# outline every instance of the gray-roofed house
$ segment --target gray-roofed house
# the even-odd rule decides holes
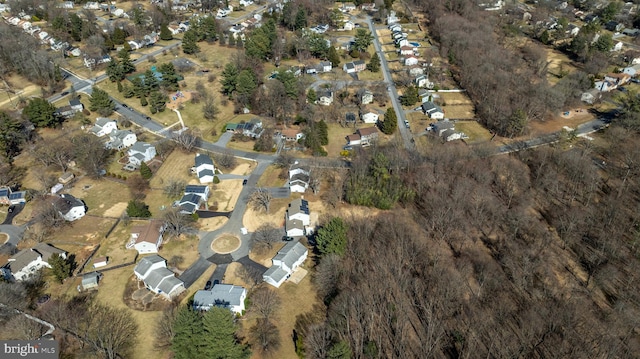
[[[93,289],[97,288],[100,280],[102,278],[102,274],[99,272],[93,272],[85,274],[82,276],[81,285],[82,289],[85,290]]]
[[[213,161],[208,155],[198,153],[195,157],[195,166],[197,175],[200,183],[212,183],[214,178],[215,173],[215,169]]]
[[[193,309],[197,311],[207,311],[214,307],[220,307],[229,309],[232,312],[240,316],[245,309],[244,303],[246,298],[247,292],[245,288],[228,284],[215,284],[211,290],[200,290],[195,293],[193,300]]]
[[[137,136],[132,131],[128,130],[114,130],[109,136],[110,138],[108,142],[106,142],[105,147],[108,149],[113,149],[119,151],[132,146],[137,142]]]
[[[55,200],[53,204],[54,206],[66,221],[74,221],[83,217],[86,213],[86,207],[85,203],[77,198],[70,194],[63,194]]]
[[[444,111],[438,106],[432,102],[428,101],[422,103],[421,108],[424,113],[430,117],[428,118],[440,120],[444,119]]]
[[[176,278],[174,273],[166,267],[166,263],[165,259],[157,255],[152,255],[141,259],[134,269],[134,273],[138,279],[144,283],[147,289],[153,292],[161,295],[166,299],[170,300],[174,298],[185,290],[184,284],[180,279]]]
[[[277,288],[307,259],[308,251],[306,247],[298,241],[290,241],[272,258],[272,265],[263,275],[263,280]]]
[[[285,215],[285,229],[287,236],[298,237],[306,235],[308,231],[307,226],[310,226],[310,213],[307,200],[302,199],[295,199],[290,203]]]
[[[142,162],[147,162],[152,160],[156,155],[156,150],[154,146],[148,143],[137,141],[128,151],[129,163],[133,165],[140,166]]]
[[[364,105],[372,103],[374,99],[374,95],[373,94],[370,90],[366,89],[362,89],[358,91],[358,95],[360,99],[360,104]]]
[[[317,96],[317,104],[328,106],[332,104],[334,99],[334,95],[332,91],[328,90],[323,90],[325,91],[318,91]]]
[[[193,193],[189,193],[184,195],[178,202],[178,206],[180,207],[180,212],[184,214],[192,214],[196,212],[200,208],[203,201],[202,197],[197,194]]]
[[[108,118],[100,117],[96,119],[96,124],[92,127],[90,131],[95,135],[99,137],[102,137],[111,133],[112,131],[117,130],[117,125],[116,121]]]
[[[310,167],[301,165],[296,161],[289,169],[289,186],[291,192],[304,193],[309,186],[310,178]]]
[[[435,123],[430,124],[430,125],[427,130],[430,131],[434,132],[436,135],[441,136],[445,131],[449,130],[453,130],[455,126],[454,122],[449,121],[445,120],[446,121],[439,121]]]
[[[2,269],[2,273],[6,279],[10,279],[12,277],[17,281],[22,281],[27,279],[39,270],[45,267],[51,268],[48,262],[51,256],[55,253],[66,260],[66,252],[62,250],[45,243],[39,243],[32,248],[23,250],[12,256],[7,264]]]

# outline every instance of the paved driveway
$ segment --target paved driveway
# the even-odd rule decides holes
[[[204,258],[199,257],[197,261],[192,264],[188,269],[183,272],[181,276],[178,277],[178,279],[183,280],[185,288],[189,288],[197,279],[201,277],[211,264],[211,263]]]

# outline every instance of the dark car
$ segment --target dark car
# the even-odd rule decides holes
[[[247,178],[246,180],[245,178],[242,183],[243,186],[247,184],[248,182]]]
[[[217,280],[217,279],[213,281],[213,284],[214,286],[220,284],[220,280]]]
[[[15,207],[16,206],[10,206],[8,209],[8,213],[12,213],[14,211]]]
[[[205,285],[204,290],[210,290],[212,287],[213,286],[211,281],[207,281]]]
[[[61,96],[65,96],[69,94],[69,92],[67,91],[65,91],[61,93]]]
[[[145,118],[149,121],[153,120],[148,116],[145,116]]]
[[[287,236],[283,236],[282,239],[284,241],[293,241],[294,239],[293,237]]]
[[[129,106],[125,104],[122,104],[122,107],[127,108],[129,108]]]

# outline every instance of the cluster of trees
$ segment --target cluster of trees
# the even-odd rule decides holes
[[[107,66],[106,73],[110,81],[115,82],[119,82],[125,79],[126,75],[134,72],[136,68],[133,62],[130,57],[129,51],[123,49],[117,54],[120,60],[112,59]]]
[[[339,220],[333,219],[319,230],[316,240],[323,253],[314,278],[324,302],[316,310],[299,317],[296,326],[297,348],[309,358],[323,358],[335,351],[349,352],[355,357],[388,358],[454,356],[461,357],[570,356],[574,358],[589,358],[605,355],[632,357],[640,346],[640,337],[634,332],[637,322],[630,319],[638,309],[639,293],[635,289],[640,284],[638,238],[640,187],[639,145],[636,130],[614,125],[606,131],[598,145],[565,138],[556,146],[523,151],[511,156],[486,156],[491,153],[481,146],[471,150],[460,147],[419,156],[391,147],[370,155],[369,174],[358,176],[364,166],[355,163],[347,181],[345,195],[349,199],[353,178],[370,181],[380,174],[380,153],[392,160],[387,175],[398,176],[399,186],[412,188],[413,196],[401,202],[405,207],[382,213],[376,217],[346,219],[347,243],[345,252],[328,247],[342,230],[331,230]]]
[[[144,74],[131,78],[131,86],[127,85],[119,86],[119,90],[121,90],[125,98],[130,98],[135,97],[139,98],[142,106],[150,105],[150,112],[153,114],[164,111],[168,100],[167,92],[175,91],[179,88],[178,84],[179,78],[172,63],[162,63],[157,68],[157,73],[149,69]],[[158,72],[161,76],[157,76]]]
[[[182,41],[182,49],[185,54],[195,54],[201,51],[198,42],[204,41],[213,42],[218,38],[218,26],[216,19],[208,15],[208,17],[201,17],[197,20],[194,21],[190,29],[184,33]]]

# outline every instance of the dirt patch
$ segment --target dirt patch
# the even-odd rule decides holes
[[[230,173],[232,174],[241,175],[248,175],[252,170],[252,164],[246,163],[241,163],[233,169]]]
[[[238,179],[233,180],[224,180],[213,186],[213,192],[209,199],[210,209],[214,209],[218,211],[232,211],[235,207],[242,189],[242,180]]]
[[[270,223],[277,227],[282,227],[284,224],[284,216],[287,206],[291,199],[275,199],[271,201],[269,213],[262,210],[258,211],[252,208],[248,208],[243,217],[243,225],[249,232],[255,231],[261,224]]]
[[[191,100],[192,96],[192,92],[188,91],[177,91],[177,92],[169,94],[169,103],[167,103],[166,107],[171,110],[178,109],[182,104],[187,102]]]
[[[531,135],[537,135],[546,134],[562,130],[566,126],[574,129],[581,124],[592,120],[596,117],[591,113],[583,109],[568,110],[568,114],[564,113],[550,120],[544,121],[533,121],[529,123]]]
[[[104,214],[105,217],[120,217],[127,207],[127,203],[125,202],[121,202],[114,205],[110,208],[105,211]]]
[[[198,223],[200,226],[200,230],[205,231],[213,231],[221,227],[226,223],[228,219],[225,217],[215,217],[211,218],[204,218],[199,219]]]
[[[0,233],[0,243],[5,243],[8,239],[9,238],[7,234],[3,233]]]
[[[231,253],[239,248],[241,244],[241,240],[237,237],[229,234],[225,234],[217,238],[212,242],[211,246],[212,250],[216,252],[216,253],[225,254]]]

